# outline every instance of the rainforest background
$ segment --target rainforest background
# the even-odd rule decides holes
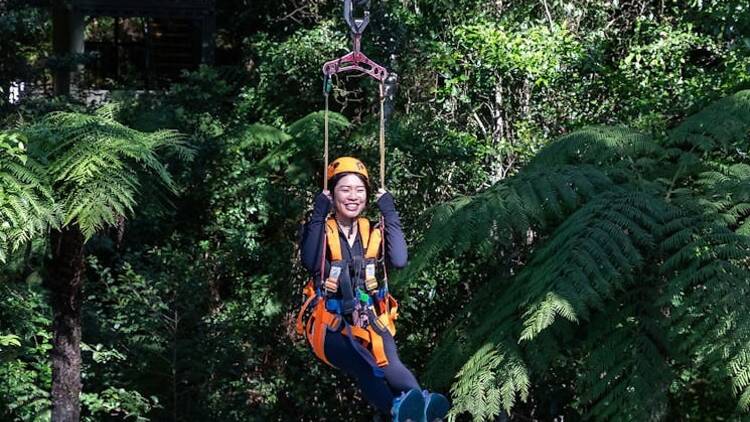
[[[748,418],[750,392],[750,2],[739,0],[561,0],[473,1],[373,0],[362,50],[399,76],[387,123],[387,188],[394,194],[411,250],[411,264],[389,280],[400,303],[398,342],[402,359],[426,386],[451,396],[454,420],[500,421],[557,420],[738,420]],[[0,420],[49,421],[53,396],[52,349],[59,326],[52,311],[69,297],[80,297],[81,420],[171,421],[372,420],[373,414],[349,379],[320,363],[293,332],[292,321],[307,276],[298,261],[298,231],[322,183],[322,63],[346,53],[350,45],[339,0],[216,1],[216,60],[145,91],[137,75],[96,82],[112,92],[103,103],[88,106],[80,97],[34,94],[12,102],[9,88],[14,81],[47,81],[59,66],[85,66],[91,58],[53,56],[49,10],[10,0],[0,3]],[[355,155],[377,173],[378,86],[362,77],[336,78],[331,99],[332,156]],[[81,256],[54,249],[61,241],[80,246]],[[92,38],[108,21],[93,19],[86,28]]]

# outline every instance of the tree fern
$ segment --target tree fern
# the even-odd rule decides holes
[[[486,191],[472,198],[459,198],[450,203],[435,207],[431,227],[406,271],[398,279],[411,279],[433,259],[444,252],[457,257],[469,250],[491,252],[489,245],[511,247],[520,239],[525,239],[531,230],[541,229],[560,221],[588,199],[613,187],[613,182],[597,168],[584,166],[580,167],[560,166],[505,179]]]
[[[614,317],[598,319],[591,324],[585,343],[588,351],[576,382],[581,393],[576,404],[587,419],[599,420],[650,421],[661,420],[666,414],[668,396],[667,391],[672,375],[664,352],[654,339],[660,336],[649,331],[646,320],[633,308],[623,308]]]
[[[750,144],[750,91],[744,91],[713,104],[665,134],[646,135],[624,128],[589,128],[569,134],[542,150],[524,170],[473,197],[463,197],[435,209],[432,223],[404,279],[418,283],[420,271],[429,261],[443,257],[467,257],[495,268],[501,251],[521,253],[514,267],[501,274],[477,275],[484,282],[442,337],[428,364],[427,379],[444,386],[453,373],[454,415],[467,411],[480,420],[490,419],[503,408],[518,407],[518,398],[534,401],[547,400],[531,393],[552,381],[575,386],[575,399],[567,403],[567,410],[592,420],[663,420],[680,413],[672,406],[694,393],[677,387],[676,374],[693,379],[723,380],[732,384],[739,409],[747,411],[750,406],[750,307],[746,299],[750,291],[750,167],[743,160]]]
[[[552,143],[539,152],[530,163],[529,168],[542,168],[555,165],[588,163],[600,166],[622,161],[633,162],[635,157],[640,160],[661,155],[662,147],[653,141],[652,136],[624,127],[601,127],[589,127],[569,134]]]
[[[280,171],[282,166],[290,180],[303,180],[309,178],[309,175],[319,173],[322,169],[322,163],[318,164],[299,157],[323,156],[324,122],[324,112],[313,112],[291,124],[285,131],[285,139],[274,148],[261,160],[260,164],[269,168],[274,171]],[[329,113],[329,136],[332,150],[335,144],[341,144],[340,137],[349,126],[348,120],[343,116],[337,113]]]
[[[566,220],[552,235],[548,242],[536,253],[527,267],[519,275],[519,283],[526,285],[529,303],[523,317],[524,328],[520,340],[531,340],[540,332],[554,322],[558,315],[575,322],[580,318],[587,319],[593,309],[604,309],[606,300],[613,297],[616,289],[623,289],[633,282],[635,273],[641,268],[644,262],[642,249],[653,248],[654,240],[651,234],[657,226],[660,207],[658,200],[642,194],[625,193],[620,195],[603,195],[585,206]]]
[[[483,346],[469,359],[456,376],[456,381],[451,390],[451,394],[458,398],[453,404],[451,412],[451,420],[464,411],[472,414],[475,420],[484,421],[493,419],[501,410],[510,411],[516,400],[517,393],[523,401],[529,395],[530,383],[527,370],[517,352],[516,348],[508,345],[496,345],[489,343]]]
[[[0,133],[0,262],[5,262],[8,254],[35,236],[43,234],[49,224],[56,225],[57,221],[55,217],[52,195],[43,167],[33,159],[28,157],[23,136],[17,133]]]
[[[725,158],[731,158],[739,152],[746,155],[750,150],[748,143],[748,122],[750,122],[750,91],[746,90],[717,101],[698,113],[685,119],[680,125],[670,132],[668,145],[681,147],[706,153],[719,152],[723,153]]]
[[[89,115],[74,113],[58,112],[46,116],[25,131],[38,158],[47,163],[46,171],[55,191],[56,203],[59,205],[64,225],[76,221],[87,239],[107,225],[114,224],[117,218],[132,212],[135,201],[134,196],[140,186],[139,171],[150,173],[170,191],[175,191],[174,183],[168,171],[157,156],[161,149],[170,149],[186,160],[192,152],[183,142],[181,135],[169,130],[145,133],[128,128],[111,119],[112,112],[104,112],[100,115]]]

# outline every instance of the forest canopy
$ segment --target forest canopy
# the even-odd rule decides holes
[[[399,305],[398,340],[400,357],[427,388],[444,392],[452,402],[451,420],[740,420],[750,413],[750,126],[750,2],[742,0],[710,1],[372,1],[361,50],[397,76],[397,88],[386,101],[386,186],[395,198],[409,248],[409,265],[389,275]],[[340,1],[217,1],[214,61],[154,82],[124,64],[115,78],[94,77],[97,55],[58,56],[51,45],[53,13],[44,7],[11,0],[0,5],[0,420],[51,421],[55,396],[79,388],[80,420],[194,421],[373,420],[376,411],[363,400],[353,380],[319,362],[292,329],[308,274],[299,261],[300,228],[322,186],[324,125],[321,65],[352,48]],[[379,86],[364,77],[333,78],[328,122],[331,156],[358,156],[378,179]],[[145,22],[86,17],[87,38],[103,43],[119,22],[129,40]],[[83,72],[69,95],[55,96],[50,87],[61,68]],[[56,347],[78,365],[70,378],[59,376]],[[94,104],[86,99],[104,84],[108,95]],[[371,199],[368,216],[378,216]]]

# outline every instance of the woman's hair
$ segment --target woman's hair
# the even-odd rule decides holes
[[[333,196],[336,186],[340,180],[344,177],[348,175],[354,175],[358,177],[362,181],[364,185],[366,190],[367,198],[369,198],[370,192],[370,187],[367,179],[362,175],[357,173],[350,172],[342,173],[336,175],[329,180],[330,191]]]

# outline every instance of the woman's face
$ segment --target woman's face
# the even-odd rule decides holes
[[[337,215],[348,218],[357,218],[365,208],[367,197],[367,191],[364,183],[357,175],[349,174],[340,179],[334,188],[333,197],[334,204]]]

